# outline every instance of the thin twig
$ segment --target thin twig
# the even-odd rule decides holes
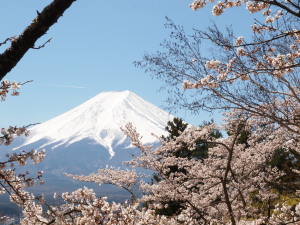
[[[44,47],[46,47],[44,46],[52,40],[52,38],[51,38],[49,39],[44,43],[43,44],[38,46],[39,47],[32,47],[32,49],[40,49]]]

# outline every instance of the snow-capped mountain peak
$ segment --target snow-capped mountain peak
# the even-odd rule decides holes
[[[28,145],[44,140],[43,143],[39,148],[51,147],[53,149],[62,146],[66,147],[72,144],[80,141],[84,139],[90,139],[94,142],[103,146],[108,150],[111,157],[115,155],[113,148],[125,142],[126,137],[120,129],[128,122],[132,122],[139,132],[143,137],[142,141],[145,143],[152,143],[158,140],[150,134],[154,133],[159,136],[165,133],[164,129],[168,121],[172,119],[172,116],[159,108],[144,100],[135,94],[129,91],[121,92],[105,92],[101,93],[82,104],[67,112],[41,124],[36,126],[31,129],[31,134],[19,148]]]

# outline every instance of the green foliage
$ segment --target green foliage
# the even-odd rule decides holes
[[[176,117],[172,120],[174,121],[168,121],[167,125],[168,126],[164,129],[170,134],[166,137],[163,136],[163,140],[164,139],[168,141],[169,141],[179,136],[188,126],[188,124],[184,122],[183,121],[181,118],[176,118]]]
[[[272,215],[276,205],[280,205],[295,206],[300,203],[300,198],[290,193],[279,193],[278,190],[274,189],[273,188],[272,193],[273,193],[279,196],[277,197],[279,198],[262,201],[257,198],[258,192],[259,191],[255,191],[250,195],[251,201],[251,206],[257,209],[257,214],[260,214],[269,217]],[[254,217],[250,219],[254,219],[256,217]]]
[[[270,165],[273,167],[277,167],[277,168],[285,173],[276,183],[272,184],[276,190],[280,192],[281,193],[283,193],[291,195],[296,193],[296,191],[300,189],[300,179],[299,174],[294,171],[296,170],[300,171],[300,154],[297,152],[293,150],[289,149],[277,149],[274,154],[271,161],[270,160]]]
[[[183,147],[183,148],[173,153],[177,157],[187,158],[191,159],[191,158],[199,160],[207,158],[207,153],[209,148],[213,147],[213,145],[202,140],[198,140],[197,142],[196,140],[196,145],[195,149],[191,150],[184,146]],[[188,127],[187,123],[183,122],[183,120],[179,118],[174,118],[173,121],[169,121],[167,125],[166,130],[169,134],[167,137],[163,136],[162,138],[167,141],[173,140],[177,137]],[[219,130],[214,130],[210,135],[210,137],[217,138],[219,138],[223,136]],[[209,125],[213,123],[213,121],[209,121],[211,122],[203,122],[203,126],[202,124],[199,128]]]

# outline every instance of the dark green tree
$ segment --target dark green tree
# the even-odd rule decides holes
[[[208,149],[214,145],[207,143],[203,142],[203,140],[199,140],[196,145],[195,149],[191,150],[184,146],[179,150],[173,153],[176,157],[189,158],[193,158],[198,160],[205,159],[207,156]],[[162,137],[165,141],[169,141],[174,139],[180,135],[188,126],[188,124],[184,122],[181,118],[174,118],[173,121],[169,121],[166,128],[164,129],[168,132],[168,136],[162,136]],[[222,137],[221,131],[215,130],[209,135],[214,138],[218,138]],[[202,122],[204,123],[200,127],[212,124],[213,120],[208,122]]]
[[[198,160],[202,160],[207,158],[209,148],[213,147],[213,145],[205,142],[203,140],[199,140],[196,145],[195,148],[191,150],[187,146],[183,145],[183,147],[173,153],[176,158],[185,158]],[[181,118],[174,117],[173,121],[169,121],[165,129],[168,133],[168,136],[161,136],[165,141],[169,141],[173,140],[179,136],[188,126],[188,124],[184,122]],[[162,204],[169,206],[159,210],[156,212],[161,215],[171,216],[176,214],[180,212],[184,207],[183,202],[173,201],[166,201],[168,202],[162,200]],[[170,170],[167,174],[160,174],[154,173],[152,180],[153,183],[160,182],[163,178],[161,177],[168,177],[177,173],[187,173],[186,168],[180,168],[179,169],[177,165],[169,166]],[[210,134],[211,137],[218,138],[222,137],[221,131],[215,130]],[[204,122],[200,127],[208,125],[214,122],[212,121],[208,122]]]

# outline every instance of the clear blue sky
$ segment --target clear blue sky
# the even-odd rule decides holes
[[[166,93],[157,92],[162,83],[158,80],[153,80],[144,71],[133,66],[133,61],[141,59],[144,52],[153,52],[159,49],[159,43],[169,36],[168,30],[164,29],[165,16],[169,16],[176,24],[183,25],[188,32],[194,27],[200,29],[207,27],[212,20],[221,26],[233,24],[235,29],[242,34],[248,30],[252,20],[251,14],[243,8],[231,10],[221,17],[214,17],[211,13],[211,5],[197,12],[190,10],[189,5],[193,0],[113,0],[77,0],[50,30],[39,42],[52,38],[51,42],[45,48],[38,50],[30,50],[21,61],[5,78],[11,81],[15,80],[19,82],[30,80],[35,81],[22,87],[20,97],[8,97],[6,102],[1,102],[0,108],[1,112],[1,127],[6,127],[10,125],[25,125],[33,123],[46,121],[82,103],[101,92],[106,91],[117,91],[130,90],[150,102],[161,107],[165,106]],[[5,0],[1,2],[0,15],[0,40],[20,34],[36,15],[36,10],[41,11],[51,0]],[[183,110],[175,115],[182,117],[187,121],[196,125],[200,124],[203,119],[208,119],[209,115],[193,116]],[[8,46],[4,46],[0,50],[2,51]]]

